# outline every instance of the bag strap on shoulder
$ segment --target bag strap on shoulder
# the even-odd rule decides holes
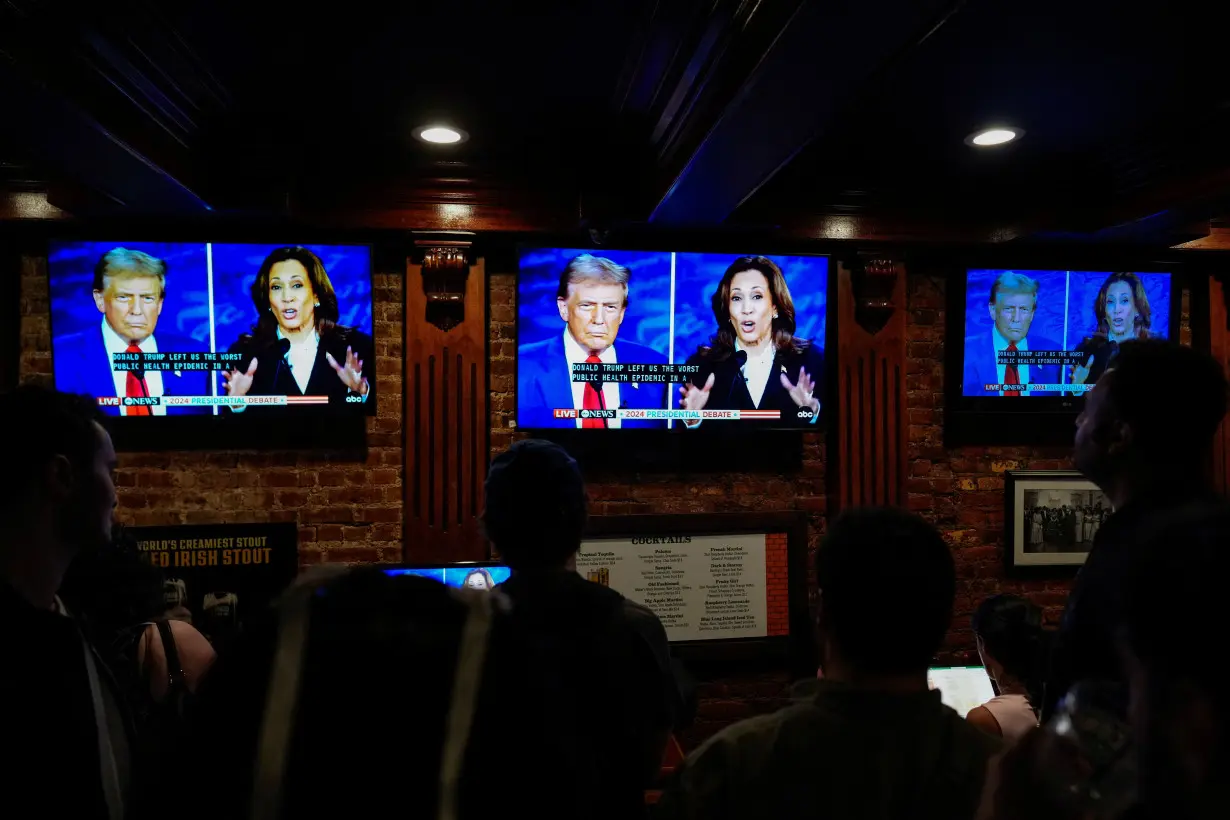
[[[171,628],[167,619],[161,619],[154,623],[161,638],[166,664],[169,685],[168,694],[186,687],[186,679],[178,653],[177,645]]]

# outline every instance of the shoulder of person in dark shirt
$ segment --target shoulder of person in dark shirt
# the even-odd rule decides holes
[[[602,585],[586,580],[573,571],[547,571],[515,574],[498,588],[512,600],[513,614],[568,656],[566,664],[569,674],[592,680],[590,684],[618,693],[618,703],[611,703],[609,711],[620,731],[637,733],[640,763],[635,764],[647,786],[656,777],[666,740],[684,706],[673,670],[666,633],[659,619],[647,608]]]
[[[624,597],[623,604],[623,617],[628,627],[638,640],[643,663],[647,674],[651,674],[659,680],[661,696],[655,697],[646,692],[646,707],[655,710],[649,713],[657,716],[657,725],[671,729],[681,728],[690,722],[690,716],[693,706],[689,682],[683,669],[672,657],[667,634],[659,618],[643,605]]]
[[[604,653],[615,655],[630,653],[628,674],[653,684],[638,688],[637,694],[644,699],[645,717],[668,727],[673,724],[675,708],[679,698],[676,690],[667,634],[658,617],[646,607],[605,586],[590,581],[571,571],[516,574],[498,588],[513,601],[514,613],[540,629],[570,640],[589,643],[592,638],[602,636]]]
[[[1137,570],[1144,549],[1150,541],[1158,522],[1165,521],[1184,508],[1219,503],[1223,500],[1205,486],[1180,484],[1167,493],[1140,500],[1111,514],[1098,532],[1085,564],[1075,580],[1058,630],[1054,636],[1042,715],[1043,722],[1049,719],[1068,690],[1080,680],[1098,680],[1124,683],[1115,631],[1122,620],[1127,580]]]

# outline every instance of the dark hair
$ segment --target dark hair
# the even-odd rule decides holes
[[[1215,434],[1227,412],[1227,381],[1223,367],[1210,354],[1163,339],[1125,341],[1102,380],[1108,404],[1115,416],[1131,428],[1134,444],[1150,455],[1167,460],[1195,461],[1205,458]],[[1182,401],[1176,402],[1172,392],[1163,388],[1167,384],[1182,385]]]
[[[1127,283],[1131,289],[1134,305],[1138,314],[1134,321],[1135,338],[1148,339],[1151,325],[1151,310],[1146,292],[1139,276],[1131,272],[1116,272],[1107,277],[1100,288],[1093,306],[1095,334],[1108,337],[1110,333],[1106,314],[1105,303],[1110,286],[1119,282]]]
[[[1003,594],[988,598],[979,605],[972,618],[972,629],[990,655],[1003,666],[1004,670],[1025,685],[1030,703],[1037,709],[1041,707],[1045,680],[1047,655],[1047,635],[1042,626],[1042,610],[1024,598]]]
[[[468,571],[463,580],[463,586],[468,586],[469,579],[476,575],[481,576],[484,580],[487,589],[493,589],[495,586],[495,582],[490,572],[484,568],[478,568]]]
[[[936,529],[918,517],[896,508],[869,508],[846,511],[832,522],[816,554],[817,583],[821,593],[820,606],[824,627],[845,660],[865,672],[896,674],[925,671],[942,642],[951,621],[955,590],[955,569],[950,550]]]
[[[482,519],[484,529],[503,560],[513,569],[551,568],[561,565],[579,549],[587,517],[587,503],[584,484],[576,461],[558,444],[538,439],[528,439],[515,443],[492,462],[485,485],[485,506]]]
[[[118,524],[113,530],[112,543],[103,549],[83,552],[74,559],[65,575],[60,592],[70,611],[82,617],[98,645],[105,647],[122,630],[160,617],[166,608],[163,588],[164,578],[163,572],[142,557],[135,542]]]
[[[0,428],[11,432],[6,443],[6,454],[27,475],[40,469],[55,456],[63,456],[76,467],[84,469],[91,465],[101,442],[97,426],[105,419],[90,396],[64,393],[29,383],[0,396]],[[4,507],[18,506],[26,497],[22,488],[32,487],[32,482],[18,482],[2,495]]]
[[[764,275],[768,283],[773,306],[779,314],[772,321],[773,342],[777,350],[790,350],[797,353],[806,349],[810,342],[793,337],[796,326],[794,305],[783,273],[775,263],[763,256],[745,256],[737,259],[728,267],[711,299],[711,305],[717,330],[711,337],[707,346],[701,346],[697,352],[701,358],[714,361],[721,361],[730,357],[735,349],[736,336],[730,316],[730,300],[732,281],[737,274],[747,271],[756,271]]]
[[[250,294],[258,315],[258,319],[251,332],[240,337],[242,342],[270,342],[276,338],[278,323],[270,309],[269,282],[272,267],[277,263],[294,260],[299,262],[304,268],[319,306],[313,309],[317,333],[323,335],[334,328],[340,316],[336,294],[323,263],[315,253],[301,246],[291,246],[275,249],[264,260],[250,289]]]

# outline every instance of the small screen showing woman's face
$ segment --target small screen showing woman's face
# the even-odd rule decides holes
[[[472,589],[488,590],[489,586],[483,574],[479,572],[473,572],[465,580],[465,587]]]
[[[271,309],[283,331],[294,331],[304,327],[310,327],[314,322],[315,297],[307,271],[298,260],[291,259],[277,262],[270,268],[269,281],[269,296]]]
[[[1133,330],[1136,310],[1131,286],[1126,282],[1118,281],[1111,284],[1107,290],[1105,308],[1107,321],[1112,333],[1117,336],[1122,336]]]
[[[768,281],[764,274],[757,270],[752,269],[735,274],[730,283],[729,307],[731,322],[740,341],[745,345],[757,345],[772,333],[773,309],[772,296]]]

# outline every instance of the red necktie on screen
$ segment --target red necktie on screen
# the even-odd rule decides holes
[[[1005,385],[1021,385],[1017,363],[1013,363],[1005,366],[1005,374],[1004,381]],[[1014,354],[1018,352],[1015,342],[1010,342],[1007,348],[1007,351]],[[1004,391],[1006,396],[1021,396],[1021,391],[1008,391]]]
[[[131,398],[145,398],[149,393],[143,376],[139,379],[134,371],[127,371],[126,376],[126,387],[125,396]],[[126,415],[133,416],[143,416],[151,414],[151,409],[147,406],[131,406],[126,408]],[[129,354],[138,354],[143,353],[136,343],[130,343],[125,352]]]
[[[593,382],[586,382],[584,388],[582,410],[596,410],[603,409],[600,395]],[[582,428],[606,428],[606,419],[597,418],[582,419]],[[601,364],[601,359],[596,355],[591,355],[586,358],[585,363],[590,364]]]

